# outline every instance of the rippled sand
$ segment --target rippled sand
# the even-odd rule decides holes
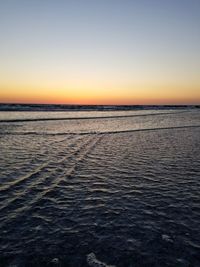
[[[157,114],[139,114],[118,114],[119,118],[110,114],[111,118],[96,118],[53,121],[38,120],[28,121],[17,117],[17,121],[7,122],[0,121],[0,169],[1,173],[0,200],[0,229],[1,233],[0,246],[0,266],[8,266],[12,265],[21,266],[88,266],[87,256],[95,252],[96,261],[117,266],[135,267],[192,266],[196,267],[200,266],[200,193],[200,113],[196,111],[186,111],[161,114],[157,110]],[[36,115],[29,114],[29,118]],[[93,117],[98,117],[96,112]]]

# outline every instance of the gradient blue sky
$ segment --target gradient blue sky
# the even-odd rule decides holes
[[[194,0],[98,0],[73,0],[69,1],[59,0],[0,0],[0,102],[76,103],[111,104],[157,104],[189,103],[200,104],[200,0]]]

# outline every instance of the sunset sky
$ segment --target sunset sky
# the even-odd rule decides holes
[[[15,103],[53,103],[76,104],[200,104],[200,0],[0,0],[0,102]]]

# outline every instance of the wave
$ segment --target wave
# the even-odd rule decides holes
[[[185,125],[183,126],[174,126],[166,127],[150,128],[132,129],[125,130],[107,131],[101,131],[103,132],[98,131],[80,132],[36,132],[32,131],[28,132],[0,132],[0,135],[31,135],[50,136],[56,136],[75,135],[93,135],[91,134],[100,135],[111,134],[128,133],[135,132],[152,131],[167,130],[180,129],[195,128],[199,128],[200,126],[200,125]]]
[[[25,122],[29,122],[48,121],[52,121],[71,120],[83,120],[102,119],[109,119],[126,118],[137,117],[156,116],[161,116],[170,114],[174,114],[187,112],[189,111],[178,111],[174,112],[169,112],[153,113],[128,115],[122,115],[104,116],[100,116],[82,117],[70,117],[52,118],[34,118],[16,119],[2,119],[1,118],[0,123],[7,123]]]

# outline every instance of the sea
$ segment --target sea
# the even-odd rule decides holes
[[[200,106],[86,106],[66,107],[61,106],[23,105],[0,105],[0,267],[60,266],[65,267],[104,267],[108,266],[125,267],[200,267]]]

